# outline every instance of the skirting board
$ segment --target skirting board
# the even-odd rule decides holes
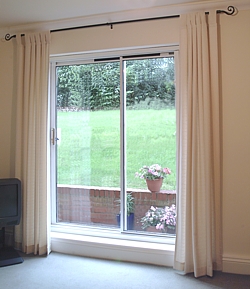
[[[223,256],[223,272],[232,273],[237,274],[250,275],[250,259],[237,258],[230,256]]]
[[[81,256],[122,261],[151,264],[162,266],[168,266],[173,267],[174,257],[174,245],[160,244],[149,244],[145,242],[132,241],[103,238],[94,237],[77,235],[72,236],[71,234],[57,233],[52,233],[51,238],[51,251]]]

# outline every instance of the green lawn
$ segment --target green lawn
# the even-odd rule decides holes
[[[62,112],[58,112],[57,125],[61,130],[60,141],[58,145],[58,184],[74,184],[100,186],[115,187],[120,187],[120,114],[119,110],[111,110],[109,111],[102,111]],[[141,166],[156,163],[171,169],[172,173],[168,178],[164,180],[163,189],[175,189],[176,185],[176,143],[175,130],[176,132],[175,110],[168,109],[164,110],[127,110],[126,125],[126,133],[127,187],[130,188],[146,188],[145,181],[135,178],[135,173]]]

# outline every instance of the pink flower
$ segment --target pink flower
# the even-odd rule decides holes
[[[159,224],[156,225],[156,229],[162,230],[163,228],[164,230],[164,225],[159,223]]]
[[[168,168],[163,168],[163,172],[167,174],[171,174],[171,170]]]
[[[157,170],[161,170],[161,166],[157,164],[155,164],[155,169]]]

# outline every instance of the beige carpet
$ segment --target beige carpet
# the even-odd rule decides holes
[[[73,289],[91,288],[98,289],[163,289],[167,288],[172,289],[201,289],[210,288],[239,289],[250,289],[250,276],[229,274],[216,272],[214,278],[206,277],[195,279],[192,274],[185,276],[175,271],[171,268],[159,267],[151,265],[128,263],[124,262],[94,259],[76,256],[72,256],[56,253],[51,253],[48,257],[26,256],[22,255],[24,259],[24,263],[0,268],[0,289],[62,289],[66,288]]]

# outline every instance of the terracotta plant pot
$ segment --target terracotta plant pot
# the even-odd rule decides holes
[[[149,191],[154,192],[159,192],[162,186],[163,178],[158,179],[152,180],[146,179],[146,181]]]
[[[167,227],[167,233],[172,234],[176,234],[176,227]]]
[[[155,226],[152,226],[148,227],[145,229],[147,232],[160,233],[161,233],[161,230],[156,229],[156,227]]]

